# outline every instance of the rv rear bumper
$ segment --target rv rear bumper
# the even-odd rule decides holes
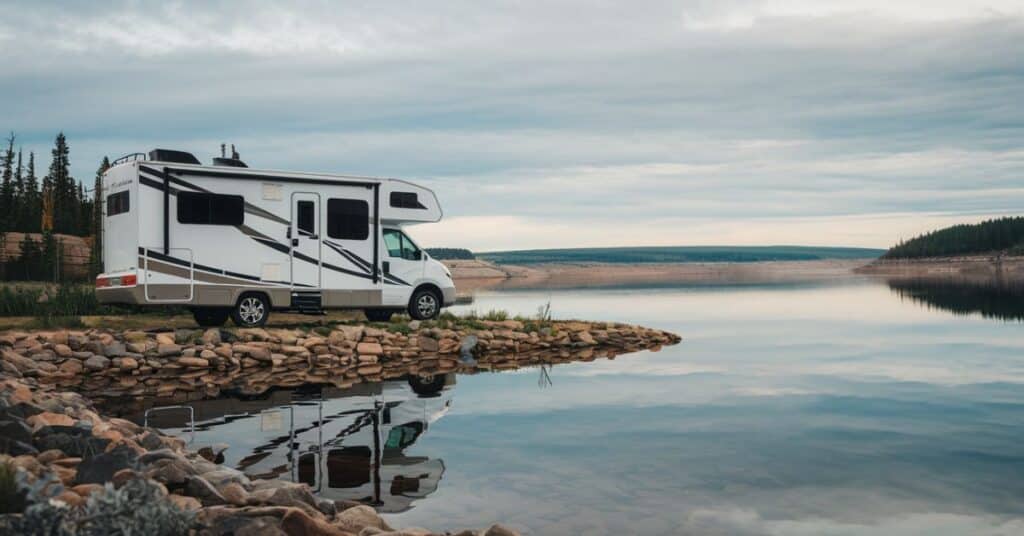
[[[146,303],[142,286],[134,286],[132,287],[115,287],[97,288],[95,291],[98,302],[102,304],[142,304]]]

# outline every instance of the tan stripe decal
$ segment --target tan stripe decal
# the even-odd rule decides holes
[[[194,273],[194,280],[198,282],[256,287],[278,287],[263,282],[212,274],[196,270]],[[190,271],[186,268],[167,263],[150,258],[148,261],[148,269],[155,272],[178,277],[186,279],[190,279]],[[141,255],[138,262],[140,266],[144,266],[146,261]]]

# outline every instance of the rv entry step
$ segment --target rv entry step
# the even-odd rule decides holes
[[[304,314],[323,314],[322,305],[322,297],[320,291],[293,291],[291,294],[291,308],[297,310]]]

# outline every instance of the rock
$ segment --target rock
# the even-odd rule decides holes
[[[183,458],[171,458],[167,459],[161,459],[154,463],[146,473],[148,477],[169,486],[180,486],[186,484],[188,478],[197,475],[196,469]]]
[[[204,344],[217,345],[221,343],[222,339],[220,330],[215,328],[206,329],[201,337],[201,339]]]
[[[311,513],[320,511],[317,507],[317,500],[306,485],[298,484],[290,484],[276,489],[266,502],[272,505],[279,506],[287,506],[300,508]]]
[[[182,366],[190,367],[201,368],[209,367],[209,362],[207,359],[192,357],[181,357],[175,362]]]
[[[146,333],[141,331],[129,330],[131,331],[126,331],[122,334],[123,340],[134,343],[144,343],[148,338]]]
[[[422,323],[418,320],[412,320],[407,324],[410,329],[414,331],[419,329]]]
[[[136,471],[129,468],[125,468],[114,473],[111,479],[111,482],[117,490],[118,489],[130,481],[140,478],[142,476]]]
[[[248,493],[240,484],[233,482],[229,482],[218,489],[218,490],[225,500],[230,504],[237,506],[246,506],[248,498]]]
[[[104,490],[104,486],[100,484],[80,484],[72,487],[71,490],[80,496],[84,498],[88,498],[92,494]]]
[[[484,531],[483,536],[520,536],[518,532],[511,529],[500,524],[495,524]]]
[[[265,362],[272,362],[272,353],[265,348],[250,345],[236,344],[232,348],[233,352],[245,355],[258,361]]]
[[[437,352],[439,348],[439,344],[437,340],[433,338],[423,335],[417,336],[419,347],[423,350],[427,352]]]
[[[92,436],[91,431],[74,427],[52,427],[52,429],[44,428],[34,437],[34,444],[39,448],[44,450],[51,449],[58,449],[68,456],[81,457],[91,456],[103,452],[109,444],[111,440]]]
[[[103,347],[103,355],[110,357],[115,357],[122,356],[126,353],[126,349],[124,343],[114,342]]]
[[[94,355],[85,360],[84,364],[86,369],[93,371],[101,371],[106,369],[110,363],[110,359],[100,355]]]
[[[279,519],[269,516],[253,516],[247,515],[223,515],[210,522],[210,533],[217,536],[282,536],[286,534],[279,527]]]
[[[151,451],[165,448],[166,445],[157,432],[147,431],[135,439],[143,448]]]
[[[145,342],[130,342],[126,343],[126,347],[127,351],[132,353],[139,354],[143,354],[147,352],[149,348]]]
[[[45,426],[73,426],[75,423],[74,419],[68,415],[50,412],[44,412],[28,418],[27,423],[32,426],[34,430],[38,430]]]
[[[55,499],[64,503],[72,507],[78,507],[85,503],[85,499],[79,495],[70,490],[64,490],[55,497]]]
[[[357,371],[360,375],[367,376],[371,376],[379,374],[382,372],[383,368],[381,365],[377,364],[378,365],[365,365],[357,367]]]
[[[158,344],[157,349],[157,355],[160,357],[168,357],[178,355],[181,353],[181,346],[177,344],[173,343],[168,344]]]
[[[366,342],[360,342],[357,346],[356,351],[358,354],[365,355],[369,355],[378,356],[383,354],[383,348],[380,343]]]
[[[199,357],[208,361],[214,359],[218,357],[217,353],[211,350],[206,349],[201,351]]]
[[[37,366],[37,363],[31,359],[23,356],[16,352],[4,349],[1,354],[4,361],[9,363],[22,373],[36,370]]]
[[[206,480],[197,476],[190,476],[186,478],[184,490],[187,495],[197,498],[205,506],[209,506],[222,505],[228,503],[225,499],[218,491],[215,487]]]
[[[347,536],[351,533],[342,530],[321,519],[314,518],[300,510],[293,509],[286,514],[282,519],[281,524],[281,529],[290,536]]]
[[[20,442],[28,445],[32,445],[32,428],[24,420],[8,414],[4,420],[0,420],[0,452],[12,454],[7,448],[6,442]]]
[[[56,354],[61,357],[67,358],[72,356],[72,349],[68,345],[64,344],[56,344],[53,349]]]
[[[122,370],[133,370],[139,368],[139,364],[137,360],[131,357],[124,357],[120,359],[119,368]]]
[[[175,336],[171,333],[159,333],[155,335],[155,339],[158,345],[172,345],[176,344]]]
[[[195,511],[202,508],[202,504],[197,499],[176,494],[171,494],[167,496],[175,506],[182,510],[189,511]]]
[[[596,345],[596,342],[589,331],[580,331],[578,332],[574,332],[574,338],[579,342],[583,343],[587,345]]]
[[[334,525],[343,530],[357,534],[365,528],[369,527],[385,531],[389,531],[393,530],[377,513],[372,507],[364,505],[349,508],[338,514],[334,520]]]
[[[213,471],[202,472],[201,476],[216,487],[219,488],[230,482],[234,482],[239,484],[248,490],[251,484],[247,476],[240,471],[227,467],[219,466],[219,468]]]
[[[72,358],[67,360],[58,367],[60,371],[65,374],[72,377],[77,376],[83,371],[85,367],[81,361]]]
[[[116,472],[126,468],[135,468],[137,464],[137,454],[132,448],[126,445],[114,447],[111,451],[85,458],[79,465],[75,482],[79,484],[88,483],[104,483],[111,480]]]

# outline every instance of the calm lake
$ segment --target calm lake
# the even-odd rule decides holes
[[[505,372],[447,377],[443,389],[416,393],[407,382],[396,381],[349,390],[279,391],[254,399],[221,399],[196,403],[198,424],[193,446],[226,442],[225,462],[253,474],[274,474],[311,483],[323,496],[372,501],[398,526],[422,526],[439,530],[486,526],[497,520],[531,534],[880,534],[1024,534],[1024,323],[1024,298],[1015,292],[888,284],[854,277],[821,284],[480,292],[473,303],[455,311],[502,309],[530,316],[549,301],[555,318],[614,320],[670,330],[684,337],[680,345],[603,360]]]

